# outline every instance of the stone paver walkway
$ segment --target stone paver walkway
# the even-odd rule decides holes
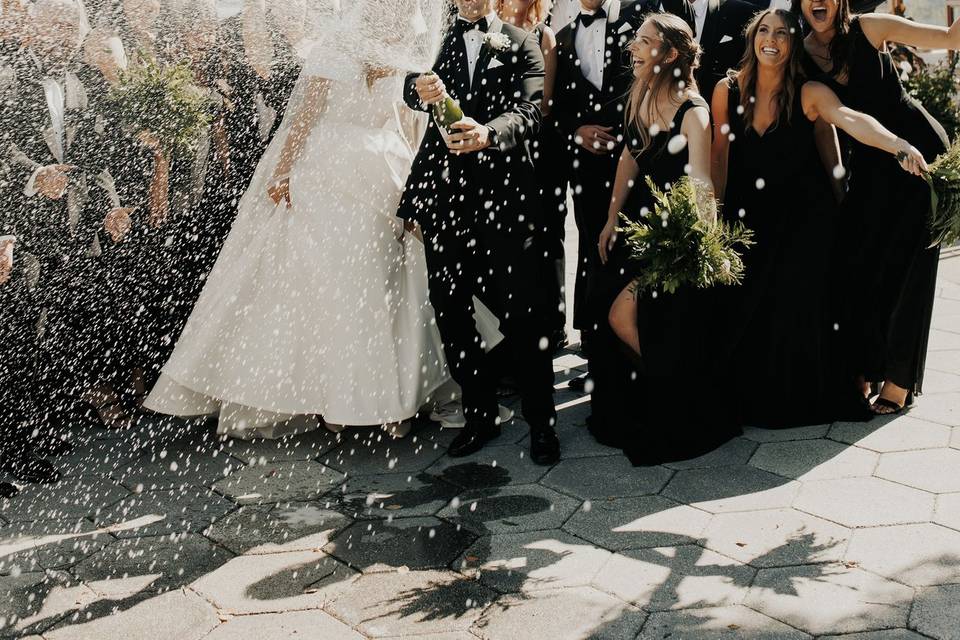
[[[563,460],[551,469],[534,466],[526,457],[526,425],[516,419],[494,444],[472,458],[453,460],[443,454],[453,434],[422,423],[406,441],[393,442],[374,430],[349,430],[338,439],[322,432],[278,442],[217,442],[212,425],[153,420],[131,433],[93,432],[90,442],[59,462],[67,477],[55,487],[30,487],[0,510],[0,635],[48,639],[192,640],[418,638],[436,640],[727,638],[788,639],[837,637],[880,640],[960,639],[960,256],[943,260],[925,384],[928,389],[918,406],[900,418],[776,431],[752,429],[714,453],[682,464],[634,470],[619,453],[592,442],[583,425],[588,399],[562,388],[584,363],[573,353],[557,359]]]

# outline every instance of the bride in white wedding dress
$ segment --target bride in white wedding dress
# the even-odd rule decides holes
[[[429,68],[442,35],[447,3],[428,0],[350,0],[325,26],[323,40],[308,56],[282,128],[264,156],[240,205],[238,216],[181,337],[144,407],[159,413],[184,416],[219,414],[218,433],[240,438],[277,437],[317,426],[322,419],[333,431],[344,425],[383,425],[404,436],[404,422],[430,401],[449,379],[428,295],[424,252],[421,241],[405,229],[395,213],[413,156],[411,136],[404,120],[414,116],[401,103],[404,71]],[[488,318],[482,319],[486,334],[497,338]]]

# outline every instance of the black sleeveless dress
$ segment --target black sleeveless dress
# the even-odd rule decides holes
[[[744,422],[767,428],[788,427],[832,421],[833,394],[827,383],[827,342],[831,329],[825,309],[829,257],[834,238],[837,213],[828,176],[820,160],[814,136],[814,124],[804,116],[799,88],[790,112],[785,112],[762,135],[736,111],[742,97],[737,81],[728,78],[730,128],[735,139],[730,143],[727,184],[721,217],[731,222],[741,221],[754,232],[754,245],[743,254],[746,268],[743,285],[723,289],[727,338],[731,339],[731,365],[737,384],[736,402]]]
[[[930,239],[925,225],[931,200],[926,182],[903,171],[891,154],[850,141],[849,191],[844,204],[836,251],[836,319],[845,354],[844,372],[849,376],[864,375],[868,381],[891,380],[899,386],[920,393],[922,382],[935,290],[939,248],[927,249]],[[859,19],[851,21],[852,44],[848,61],[848,83],[844,86],[831,77],[821,78],[832,87],[847,106],[875,117],[889,130],[913,144],[929,162],[945,150],[949,141],[943,128],[902,87],[896,65],[889,54],[877,50],[864,35]]]
[[[625,347],[606,325],[596,338],[603,340],[591,370],[595,383],[592,399],[591,430],[598,439],[620,447],[635,466],[652,465],[696,457],[710,451],[740,432],[732,422],[719,414],[726,405],[715,401],[724,395],[714,383],[716,362],[711,349],[716,290],[682,289],[672,294],[643,295],[638,303],[637,321],[644,362],[639,369]],[[693,108],[709,108],[701,96],[692,96],[681,105],[673,118],[669,129],[657,133],[645,150],[635,126],[627,129],[627,147],[639,166],[639,177],[622,211],[631,220],[640,221],[644,209],[652,209],[655,200],[642,177],[649,176],[660,189],[667,189],[688,172],[689,158],[687,148],[671,154],[668,143],[679,133],[686,113]],[[625,246],[620,245],[602,272],[605,296],[599,303],[606,309],[637,273],[637,265],[628,261]]]

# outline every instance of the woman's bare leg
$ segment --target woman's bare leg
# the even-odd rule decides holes
[[[608,315],[608,320],[613,331],[619,338],[639,355],[641,351],[637,323],[637,301],[636,296],[632,290],[632,284],[624,288],[612,305]]]

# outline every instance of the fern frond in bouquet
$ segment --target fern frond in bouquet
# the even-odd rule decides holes
[[[960,141],[955,141],[946,152],[938,157],[929,167],[929,172],[923,176],[931,188],[931,205],[928,221],[928,227],[932,238],[931,248],[941,243],[948,246],[960,241]]]
[[[192,149],[200,139],[204,129],[210,124],[214,105],[208,94],[195,83],[193,72],[186,62],[164,65],[147,56],[142,56],[138,62],[121,73],[119,81],[109,92],[108,101],[112,113],[122,125],[136,134],[146,131],[152,134],[159,142],[163,150],[170,153]]]
[[[744,264],[740,251],[752,245],[752,232],[739,222],[732,225],[716,217],[716,202],[707,189],[685,175],[666,192],[660,190],[649,177],[645,179],[655,199],[654,210],[642,221],[631,221],[621,214],[625,224],[620,228],[629,249],[631,259],[640,263],[639,274],[634,282],[635,292],[640,293],[661,290],[670,294],[684,286],[706,288],[721,285],[736,285],[741,283],[744,275]]]

